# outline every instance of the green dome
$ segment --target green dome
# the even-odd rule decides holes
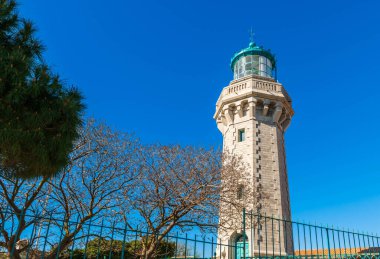
[[[269,78],[276,79],[277,75],[276,62],[274,55],[270,51],[263,48],[263,47],[256,45],[252,40],[248,47],[242,50],[234,55],[231,60],[231,68],[234,75],[234,79],[238,79],[243,77],[252,75],[256,75]]]
[[[273,68],[277,67],[276,66],[276,62],[275,57],[270,51],[271,50],[266,50],[261,46],[256,45],[254,42],[250,42],[249,47],[248,47],[244,49],[239,52],[235,53],[231,60],[231,64],[230,65],[232,70],[234,70],[234,66],[236,62],[237,61],[242,57],[250,55],[256,55],[263,56],[269,59],[272,63]]]

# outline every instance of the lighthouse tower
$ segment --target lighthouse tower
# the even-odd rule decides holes
[[[289,125],[294,112],[291,105],[291,100],[285,89],[276,79],[277,70],[275,57],[271,52],[258,45],[252,39],[249,46],[234,55],[231,60],[231,68],[233,72],[233,79],[228,86],[224,87],[217,101],[214,117],[223,136],[223,150],[241,156],[249,171],[249,181],[246,185],[252,186],[254,195],[263,197],[255,204],[248,204],[246,210],[256,212],[260,209],[260,214],[288,220],[291,218],[284,136],[285,132]],[[291,229],[284,230],[284,224],[268,224],[266,232],[277,234],[266,238],[261,223],[242,231],[242,227],[232,227],[228,229],[220,229],[218,235],[222,245],[217,251],[217,258],[224,258],[239,259],[244,255],[241,249],[245,248],[245,256],[258,256],[261,249],[261,255],[269,250],[271,255],[285,255],[293,253]],[[220,210],[220,218],[228,217],[224,210]],[[257,192],[266,193],[265,198]],[[242,215],[242,211],[236,211],[237,215]],[[240,242],[246,242],[243,247]],[[239,226],[241,222],[233,225]]]

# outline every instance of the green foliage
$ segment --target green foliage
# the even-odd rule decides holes
[[[43,45],[34,37],[35,31],[32,23],[18,17],[15,0],[0,0],[0,112],[0,164],[2,173],[7,173],[18,177],[27,178],[42,176],[52,176],[61,170],[68,163],[68,156],[73,147],[73,143],[78,137],[77,129],[82,124],[81,117],[84,107],[81,94],[74,88],[66,88],[57,75],[53,74],[49,68],[42,59]]]
[[[123,242],[120,240],[113,240],[111,245],[111,240],[106,239],[102,238],[95,238],[87,243],[86,252],[86,258],[109,258],[110,254],[112,258],[121,258],[123,246]],[[154,258],[169,258],[174,256],[175,252],[175,243],[173,242],[161,241],[154,253]],[[142,244],[140,240],[132,241],[124,243],[124,258],[140,258],[142,251]],[[84,258],[85,249],[75,249],[72,253],[72,255],[70,250],[67,250],[61,254],[60,258],[69,258],[72,256],[72,258]]]

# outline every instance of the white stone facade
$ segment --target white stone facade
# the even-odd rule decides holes
[[[259,187],[268,194],[265,200],[260,201],[262,208],[261,213],[278,218],[290,220],[291,218],[286,159],[284,144],[284,133],[287,128],[294,113],[291,104],[291,100],[283,86],[271,78],[256,76],[248,76],[237,80],[233,80],[228,86],[224,88],[217,102],[214,118],[220,131],[223,135],[223,149],[242,156],[244,161],[248,165],[251,183],[255,191],[260,191]],[[293,253],[291,233],[291,229],[287,229],[285,234],[284,226],[275,224],[272,231],[272,224],[267,224],[266,233],[277,233],[274,235],[264,236],[264,230],[258,230],[259,227],[253,227],[254,232],[247,226],[246,233],[250,256],[257,255],[260,249],[263,256],[266,250],[270,250],[270,254],[283,255]],[[224,231],[219,231],[218,236],[222,244],[217,250],[217,258],[235,258],[235,252],[232,248],[242,231],[241,228]],[[244,131],[245,139],[239,142],[239,131]],[[246,211],[252,210],[256,207],[252,204]],[[222,245],[231,245],[230,249]],[[241,215],[242,211],[235,211]],[[223,211],[219,217],[223,217]],[[219,250],[223,250],[221,256]]]

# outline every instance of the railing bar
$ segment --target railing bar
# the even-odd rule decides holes
[[[287,254],[288,248],[288,233],[286,227],[287,222],[285,220],[281,220],[284,227],[284,233],[283,233],[285,241],[285,254]],[[290,229],[290,233],[292,237],[292,229]]]
[[[50,214],[50,218],[48,224],[46,232],[46,236],[45,237],[43,249],[42,256],[41,255],[42,259],[43,259],[45,254],[46,248],[46,246],[47,242],[50,229],[51,222],[52,218],[52,211]]]
[[[259,213],[258,218],[258,224],[257,222],[258,226],[258,239],[257,237],[258,242],[259,258],[261,258],[261,227],[262,229],[261,222],[261,217]]]
[[[112,225],[112,229],[111,240],[110,245],[109,258],[112,258],[113,240],[114,242],[114,234],[116,221],[114,220]]]
[[[36,221],[33,225],[32,232],[29,240],[29,244],[27,249],[26,258],[27,259],[29,258],[29,254],[30,250],[33,246],[33,238],[35,234],[36,225]],[[37,219],[38,221],[38,216]],[[6,219],[6,216],[5,217]]]
[[[268,247],[267,232],[267,217],[265,213],[265,222],[264,220],[265,226],[265,243],[266,241],[265,246],[266,246],[265,250],[266,252],[265,256],[268,256]]]
[[[292,244],[293,242],[292,246],[293,244],[293,249],[295,249],[295,243],[294,234],[295,228],[292,226],[295,224],[291,223],[290,222],[292,237],[293,237]],[[293,259],[295,259],[295,253],[293,253]],[[298,227],[297,228],[298,230]]]
[[[168,258],[168,249],[169,245],[168,247],[169,241],[169,236],[166,236],[166,244],[167,242],[165,252],[165,258]]]
[[[70,253],[70,259],[72,259],[73,255],[75,240],[74,238],[73,240],[72,247]],[[75,230],[78,226],[79,222],[79,214],[77,217],[77,221],[75,225]]]
[[[195,233],[194,241],[195,239],[194,244],[194,254],[193,255],[195,259],[196,257],[196,250],[197,240],[196,242],[197,238],[197,236]]]
[[[326,239],[327,237],[326,243],[327,241],[328,256],[329,259],[331,258],[330,243],[329,233],[329,229],[327,227],[326,229]]]
[[[84,252],[83,257],[84,259],[86,258],[87,246],[90,234],[92,219],[91,217],[89,224],[90,223],[88,227],[88,230],[86,240]]]
[[[175,246],[175,258],[177,258],[178,248],[178,232],[176,233]]]
[[[369,234],[367,231],[367,235],[368,247],[371,257],[372,257],[372,253],[370,243]]]
[[[311,227],[309,224],[309,232],[310,246],[311,254],[311,258],[313,258],[313,247],[312,242],[313,244],[312,239],[312,234]]]
[[[145,253],[147,253],[147,249],[146,248],[148,247],[149,237],[149,230],[147,226],[146,230],[147,228],[146,233],[145,244],[144,253],[144,257],[147,258],[147,254]],[[141,240],[142,243],[144,241],[142,240]],[[143,239],[143,237],[141,238]]]
[[[126,238],[128,230],[128,226],[126,222],[125,225],[123,237],[122,248],[121,259],[123,259],[125,255],[125,248]],[[167,248],[167,245],[166,246]]]
[[[347,251],[346,247],[347,249],[345,237],[345,233],[344,228],[342,234],[343,232],[343,240],[344,246],[345,258],[347,258]]]
[[[349,254],[351,255],[352,254],[352,250],[351,241],[349,230],[347,233],[349,245]]]
[[[279,246],[279,251],[280,259],[281,259],[282,254],[282,250],[281,237],[281,221],[278,219],[277,218],[278,224],[278,230]]]
[[[57,251],[56,258],[57,259],[59,258],[60,251],[62,238],[63,237],[64,221],[61,222],[63,222],[61,227],[60,230],[60,237],[59,239]]]
[[[300,238],[299,227],[299,223],[296,223],[297,229],[297,234],[298,246],[298,250],[301,251],[300,244]]]
[[[365,251],[367,252],[365,253],[367,256],[368,252],[369,251],[366,251],[366,248],[365,235],[363,231],[362,235],[363,245],[364,251]]]
[[[360,251],[361,247],[360,236],[360,233],[357,233],[357,235],[359,246],[359,252],[362,252]]]
[[[324,228],[320,227],[321,240],[322,244],[322,257],[325,258],[325,252],[324,254],[325,248],[323,236],[323,229]]]
[[[376,248],[375,247],[374,237],[372,233],[372,246],[374,250],[373,253],[377,253],[375,251]]]
[[[314,229],[316,244],[317,254],[317,258],[319,259],[320,258],[319,251],[318,240],[318,236],[317,227],[315,224]]]
[[[338,229],[338,241],[340,256],[341,259],[342,257],[342,252],[341,239],[341,235],[342,231]]]
[[[245,259],[246,257],[246,210],[247,209],[243,208],[243,217],[242,221],[243,225],[243,258]]]
[[[222,255],[221,252],[222,254],[221,250],[222,252],[221,245],[221,240],[219,237],[219,257],[223,256]],[[195,254],[194,257],[195,259]]]
[[[336,252],[337,253],[336,249],[337,251],[335,243],[335,236],[334,232],[335,232],[333,228],[333,225],[331,230],[332,230],[333,245],[334,249],[334,256],[336,259],[336,254],[337,256]]]
[[[271,219],[272,227],[271,225],[272,229],[272,254],[274,258],[274,249],[275,251],[274,242],[274,223],[273,214]]]
[[[250,256],[254,257],[254,233],[255,235],[254,231],[255,232],[253,221],[253,214],[251,210],[250,217],[250,222],[251,238],[251,252]]]
[[[211,258],[213,258],[213,252],[214,254],[213,246],[214,238],[212,235],[212,239],[211,250]],[[186,258],[185,257],[185,259],[186,259]]]
[[[306,243],[307,243],[306,239],[305,224],[301,225],[303,226],[303,236],[304,242],[305,254],[307,250]]]
[[[18,240],[17,240],[21,230],[21,226],[20,221],[19,223],[16,230],[13,241],[12,246],[11,252],[10,254],[10,258],[13,258],[15,247]],[[19,221],[25,218],[25,213],[23,209],[19,215],[20,218],[16,219]],[[15,214],[17,218],[17,213],[15,213]],[[46,244],[46,240],[45,238],[45,242]],[[49,223],[50,225],[50,220]],[[12,231],[13,233],[13,230]]]
[[[138,227],[135,232],[135,237],[134,246],[133,250],[135,250],[133,252],[135,257],[138,257],[136,256],[137,252],[136,254],[137,245],[137,241],[138,231]]]
[[[185,242],[185,259],[187,259],[187,234],[188,236],[187,232],[185,236],[186,237]]]
[[[369,248],[371,252],[371,256],[372,258],[373,254],[372,250],[375,249],[375,242],[373,238],[373,232],[371,237],[372,241],[372,246],[369,247],[371,248]],[[370,235],[369,237],[368,235],[368,241],[369,239]]]
[[[205,237],[203,237],[203,242],[202,246],[203,244],[202,257],[205,258]]]

